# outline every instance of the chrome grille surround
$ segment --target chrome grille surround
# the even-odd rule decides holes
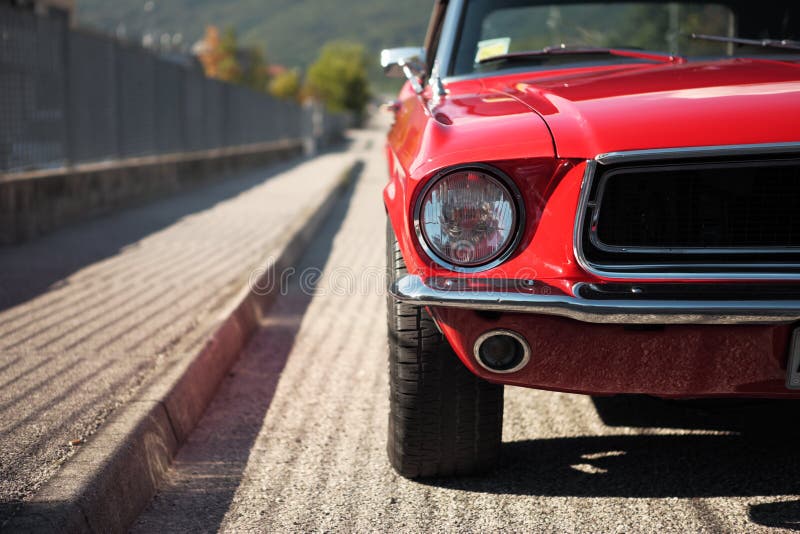
[[[574,254],[579,265],[589,273],[604,279],[617,280],[641,280],[664,279],[697,280],[800,280],[800,263],[738,262],[715,263],[689,262],[626,263],[616,264],[593,262],[588,259],[584,249],[584,242],[587,225],[590,216],[595,216],[599,212],[591,197],[600,166],[652,163],[656,164],[680,161],[701,161],[715,158],[755,156],[759,157],[800,156],[800,142],[790,143],[697,147],[628,151],[602,154],[587,162],[582,184],[573,235]],[[714,254],[715,250],[705,250],[706,254]],[[731,252],[730,248],[718,252]]]

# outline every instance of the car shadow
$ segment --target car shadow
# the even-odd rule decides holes
[[[800,500],[774,502],[751,505],[748,511],[748,519],[754,523],[764,526],[783,529],[800,531]]]
[[[624,396],[593,399],[601,417],[609,427],[644,427],[658,430],[634,434],[622,429],[617,434],[537,439],[503,443],[503,460],[497,469],[479,476],[451,479],[429,479],[422,483],[466,491],[505,494],[549,496],[663,498],[779,496],[799,493],[800,487],[800,457],[797,453],[800,434],[794,427],[800,402],[794,401],[667,401],[643,397]],[[800,506],[782,503],[752,505],[751,512],[754,521],[763,524],[792,524],[800,518]]]
[[[597,414],[605,425],[610,427],[659,428],[669,428],[689,430],[711,430],[736,432],[744,434],[766,434],[786,431],[786,424],[794,418],[800,409],[800,400],[782,399],[715,398],[707,399],[678,400],[662,399],[641,395],[618,395],[592,398]],[[800,434],[800,428],[796,431]]]

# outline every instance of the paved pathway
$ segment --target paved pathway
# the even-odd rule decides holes
[[[31,496],[74,451],[69,441],[88,438],[115,408],[134,396],[138,386],[149,377],[192,355],[217,322],[217,310],[245,285],[249,273],[268,255],[270,244],[295,216],[312,205],[354,159],[351,151],[282,164],[75,226],[20,247],[0,249],[0,516],[1,526],[22,500]]]

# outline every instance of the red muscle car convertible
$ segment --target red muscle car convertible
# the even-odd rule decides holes
[[[595,395],[633,393],[667,397],[800,397],[800,136],[800,3],[795,1],[625,2],[542,3],[536,0],[438,0],[435,5],[424,48],[385,49],[381,61],[388,74],[406,75],[407,81],[391,108],[395,114],[386,149],[391,178],[383,193],[388,216],[389,327],[391,399],[388,450],[391,463],[404,477],[433,476],[473,472],[492,464],[500,448],[504,384]]]

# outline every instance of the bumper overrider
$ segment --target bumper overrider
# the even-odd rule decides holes
[[[422,306],[460,308],[481,311],[525,313],[563,317],[589,323],[614,324],[770,324],[789,323],[800,320],[800,300],[675,300],[642,298],[641,293],[631,292],[629,298],[588,298],[579,295],[593,293],[589,284],[576,284],[573,289],[575,296],[552,294],[552,290],[527,281],[513,282],[503,281],[504,290],[490,289],[474,289],[462,279],[437,277],[424,278],[417,275],[407,275],[396,282],[390,289],[391,294],[402,302]]]

